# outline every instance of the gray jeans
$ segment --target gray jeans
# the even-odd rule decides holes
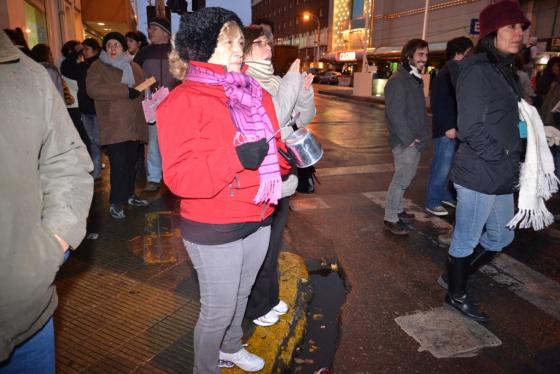
[[[414,147],[408,147],[396,146],[392,151],[394,158],[394,175],[388,190],[384,220],[391,222],[397,222],[399,219],[397,215],[403,211],[403,204],[402,204],[404,193],[416,175],[418,165],[420,158],[420,152]]]
[[[241,325],[250,292],[258,272],[264,260],[268,247],[270,235],[270,226],[266,226],[244,239],[220,245],[199,245],[184,240],[185,246],[198,276],[200,291],[201,310],[194,332],[194,373],[220,373],[218,366],[218,359],[220,350],[226,353],[235,353],[243,347],[241,341],[243,334]]]

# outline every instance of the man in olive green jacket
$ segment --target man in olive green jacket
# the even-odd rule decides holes
[[[0,148],[0,372],[29,372],[54,373],[54,333],[52,327],[52,316],[57,305],[57,296],[53,282],[68,250],[77,247],[85,235],[86,221],[93,193],[92,164],[86,149],[74,127],[61,97],[53,85],[45,68],[34,62],[13,46],[4,32],[0,32],[0,109],[1,117]]]

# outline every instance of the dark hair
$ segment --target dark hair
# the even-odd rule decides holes
[[[20,50],[30,57],[31,57],[30,51],[27,43],[20,28],[12,29],[5,28],[4,31],[8,36],[14,45],[19,47]]]
[[[140,31],[130,31],[125,34],[125,38],[129,38],[134,40],[139,43],[140,43],[140,49],[148,44],[147,39],[145,34]]]
[[[29,49],[29,47],[24,35],[23,31],[20,27],[16,27],[14,30],[16,37],[17,44],[25,48],[25,49]]]
[[[451,60],[458,54],[464,54],[469,48],[473,48],[473,43],[470,38],[464,37],[459,37],[451,40],[447,42],[445,54],[447,60]]]
[[[101,47],[99,43],[96,39],[90,38],[86,38],[81,44],[89,47],[96,51],[100,51],[101,49]]]
[[[36,44],[31,50],[31,56],[35,61],[40,63],[45,62],[51,63],[52,61],[52,54],[51,50],[49,46],[45,44]]]
[[[269,25],[261,24],[252,24],[248,26],[243,28],[243,33],[245,41],[244,52],[243,50],[244,55],[249,54],[251,51],[252,45],[254,41],[264,35],[271,43],[273,38],[271,30]]]
[[[143,32],[139,31],[138,31],[135,33],[139,36],[138,37],[140,44],[140,48],[142,48],[148,45],[148,40],[146,36]]]
[[[257,25],[266,25],[270,27],[270,30],[273,34],[274,32],[274,25],[272,21],[270,19],[266,18],[258,18],[260,19],[256,19],[252,24]]]
[[[554,65],[560,65],[560,57],[558,56],[552,56],[548,61],[544,70],[546,71],[550,71]]]
[[[3,29],[3,30],[7,35],[10,39],[14,45],[17,45],[17,36],[14,30],[7,28]]]
[[[418,49],[428,48],[428,44],[425,40],[421,39],[410,39],[404,46],[401,52],[401,62],[404,62],[409,60],[412,59],[415,53]]]
[[[494,44],[494,40],[498,34],[498,32],[497,31],[493,31],[487,35],[483,38],[478,40],[478,42],[474,48],[474,53],[486,53],[491,52],[494,48],[495,50]]]
[[[80,44],[80,42],[76,40],[70,40],[65,43],[61,49],[61,54],[62,52],[63,57],[67,58],[74,50],[75,52],[75,47]]]

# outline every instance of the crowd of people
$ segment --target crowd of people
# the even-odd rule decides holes
[[[64,107],[67,120],[52,124],[43,118],[36,123],[36,127],[61,126],[54,138],[48,136],[36,141],[41,162],[42,147],[54,141],[62,153],[69,143],[74,148],[64,154],[76,169],[76,175],[66,175],[56,183],[67,183],[61,192],[78,182],[90,190],[78,199],[78,189],[57,201],[58,206],[74,211],[65,219],[76,231],[67,236],[67,227],[48,227],[44,235],[52,235],[67,258],[68,249],[76,247],[83,236],[92,192],[90,183],[101,178],[104,153],[108,157],[110,172],[109,214],[115,219],[125,219],[125,206],[148,206],[148,201],[135,194],[136,175],[145,167],[146,177],[145,191],[157,191],[163,182],[180,200],[181,230],[184,243],[198,276],[201,299],[201,309],[194,335],[195,358],[194,371],[198,373],[219,373],[220,367],[237,366],[249,372],[263,369],[264,361],[241,346],[241,320],[247,317],[259,326],[272,326],[289,310],[288,304],[279,298],[278,257],[289,210],[289,197],[295,193],[298,182],[295,164],[284,142],[294,130],[309,123],[315,115],[313,75],[301,73],[298,58],[284,77],[275,76],[271,61],[273,36],[272,24],[255,24],[244,28],[236,13],[220,8],[204,8],[194,13],[183,15],[173,47],[171,43],[171,26],[168,18],[154,17],[149,22],[149,44],[141,32],[108,32],[100,43],[93,38],[65,43],[61,51],[63,58],[55,64],[49,45],[39,44],[29,50],[16,31],[8,29],[1,47],[10,53],[10,69],[40,73],[21,52],[35,60],[52,82],[47,92],[58,96],[54,100],[58,117]],[[22,310],[23,306],[13,302],[10,316],[1,315],[2,341],[0,372],[40,367],[43,372],[54,372],[54,348],[52,314],[57,302],[52,280],[57,270],[48,268],[41,284],[43,291],[36,300],[50,303],[47,309]],[[169,96],[157,108],[157,121],[146,122],[141,102],[162,87],[170,91]],[[33,323],[24,321],[13,330],[7,329],[16,312],[28,311]],[[50,173],[49,165],[34,165],[31,159],[29,168],[39,167],[41,180],[58,177],[59,168]],[[152,76],[157,83],[145,90],[136,88]],[[37,357],[36,361],[27,359],[31,350]],[[39,223],[50,217],[35,215]],[[15,250],[24,244],[13,241]],[[42,201],[53,200],[53,193]],[[66,125],[73,121],[74,131]]]
[[[447,63],[436,76],[431,86],[432,133],[433,153],[425,206],[426,211],[437,216],[449,215],[449,208],[455,208],[455,223],[449,242],[447,269],[436,282],[447,291],[445,302],[471,319],[486,322],[489,318],[468,295],[468,277],[514,240],[515,227],[542,229],[560,218],[551,214],[543,202],[558,190],[560,172],[558,145],[560,141],[560,123],[555,123],[560,97],[554,92],[559,82],[560,67],[558,58],[551,58],[547,67],[536,83],[534,91],[525,68],[532,74],[533,65],[520,58],[524,31],[531,25],[517,1],[504,0],[485,7],[480,14],[480,35],[475,47],[469,38],[460,37],[450,40],[446,48]],[[428,42],[414,38],[405,44],[401,54],[401,65],[388,81],[385,90],[386,116],[395,169],[387,194],[384,222],[386,231],[401,236],[409,234],[409,224],[415,222],[415,215],[404,211],[403,196],[416,175],[420,154],[427,150],[428,132],[422,75],[429,53]],[[518,196],[517,205],[513,199]]]

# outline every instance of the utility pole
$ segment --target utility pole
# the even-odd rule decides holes
[[[429,4],[429,0],[426,0],[425,4],[424,17],[423,25],[422,38],[424,40],[426,40],[427,25],[428,19]]]
[[[165,2],[165,0],[156,0],[156,7],[155,9],[156,13],[156,17],[166,17]]]
[[[560,0],[557,0],[556,3],[554,15],[553,19],[551,32],[550,37],[551,38],[555,37],[554,36],[556,23],[558,15],[558,11],[560,4]]]

